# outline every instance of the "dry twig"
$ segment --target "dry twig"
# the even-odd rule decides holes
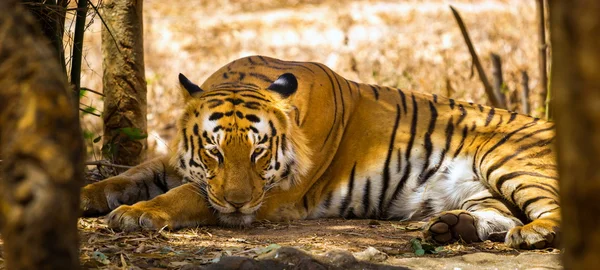
[[[493,88],[496,96],[503,97],[505,96],[502,92],[503,84],[504,84],[503,80],[502,65],[500,56],[494,53],[491,53],[490,58],[491,56],[492,66],[492,75],[494,80],[493,83]]]
[[[539,69],[541,90],[540,94],[541,96],[542,106],[545,110],[545,115],[546,119],[549,119],[550,113],[549,102],[551,97],[548,91],[547,64],[547,48],[545,28],[545,5],[544,0],[537,0],[538,21],[539,41]]]
[[[480,79],[484,87],[486,93],[493,107],[506,108],[506,103],[502,95],[498,96],[494,91],[485,73],[475,50],[463,21],[459,14],[454,7],[450,5],[450,7],[459,27],[464,38],[466,44],[472,57],[473,62],[477,70]]]
[[[526,71],[521,71],[521,75],[522,79],[521,83],[522,85],[521,100],[522,104],[521,107],[522,113],[526,114],[530,114],[529,95],[529,79],[528,75]]]

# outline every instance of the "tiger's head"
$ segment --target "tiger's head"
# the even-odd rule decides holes
[[[255,212],[259,209],[270,189],[275,188],[288,189],[299,181],[300,177],[306,174],[310,165],[309,154],[303,135],[290,116],[293,107],[290,103],[290,96],[296,92],[298,85],[296,77],[291,72],[282,75],[264,90],[255,85],[239,83],[223,83],[205,91],[181,74],[179,76],[180,83],[186,91],[186,106],[183,114],[178,123],[180,140],[178,144],[176,166],[186,180],[198,184],[203,195],[214,209],[222,223],[230,225],[247,225],[253,221]]]

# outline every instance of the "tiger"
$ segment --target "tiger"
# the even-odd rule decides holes
[[[106,222],[112,228],[124,231],[170,229],[213,225],[246,227],[257,221],[287,222],[300,219],[341,218],[411,221],[425,221],[422,229],[425,240],[440,244],[462,241],[468,243],[490,240],[503,241],[507,246],[522,249],[557,247],[560,229],[560,214],[557,167],[553,143],[555,134],[553,123],[514,112],[430,94],[355,82],[344,78],[321,63],[286,61],[258,55],[238,59],[220,68],[200,86],[179,73],[185,107],[177,123],[178,134],[172,143],[172,153],[145,162],[118,175],[82,188],[81,205],[84,216],[106,215]]]

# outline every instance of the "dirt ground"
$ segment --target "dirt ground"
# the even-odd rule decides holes
[[[472,244],[464,244],[458,243],[429,250],[423,255],[418,255],[412,243],[421,236],[420,229],[423,223],[387,221],[327,219],[319,220],[306,220],[287,223],[256,223],[250,228],[234,228],[206,227],[173,231],[124,233],[111,231],[99,218],[86,218],[79,221],[81,232],[81,256],[84,268],[116,269],[148,269],[157,268],[178,269],[195,266],[205,266],[221,262],[227,257],[238,256],[261,260],[272,259],[280,247],[291,247],[304,252],[323,264],[335,269],[336,261],[330,258],[337,252],[354,256],[357,260],[371,263],[361,268],[374,269],[383,266],[404,266],[413,269],[449,268],[480,269],[488,267],[500,269],[542,267],[546,269],[561,269],[558,261],[559,251],[555,249],[532,251],[515,250],[507,247],[500,243],[487,242]]]

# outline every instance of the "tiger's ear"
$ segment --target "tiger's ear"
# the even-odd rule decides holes
[[[284,73],[286,74],[283,74],[266,89],[274,91],[278,93],[283,97],[286,98],[296,92],[298,87],[298,83],[296,78],[294,74],[288,73]]]
[[[192,96],[195,94],[203,92],[203,90],[197,85],[192,82],[186,77],[182,74],[180,72],[179,77],[179,81],[182,86],[186,89],[188,93]]]

